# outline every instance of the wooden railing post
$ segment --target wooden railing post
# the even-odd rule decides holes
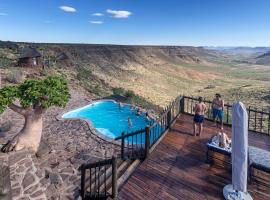
[[[121,158],[124,159],[124,151],[125,145],[124,132],[122,132],[121,136],[122,134],[121,145]]]
[[[185,97],[183,95],[180,99],[180,112],[183,113],[184,113]]]
[[[170,107],[168,112],[167,115],[167,128],[169,128],[171,124],[171,107]]]
[[[81,171],[81,194],[82,200],[86,199],[85,198],[85,172],[86,170],[83,164],[80,169]]]
[[[113,155],[112,160],[112,198],[116,198],[118,194],[118,186],[117,181],[118,177],[117,166],[117,160]]]
[[[147,158],[149,154],[150,150],[150,128],[148,125],[145,130],[145,158]]]

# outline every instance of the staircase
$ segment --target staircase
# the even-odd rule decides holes
[[[138,159],[134,160],[127,159],[123,160],[118,158],[113,157],[113,158],[105,160],[95,163],[82,165],[80,169],[82,173],[81,188],[81,195],[83,200],[101,199],[114,198],[117,196],[118,191],[135,169],[142,161]]]

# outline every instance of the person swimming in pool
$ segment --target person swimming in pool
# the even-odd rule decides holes
[[[140,116],[142,112],[142,110],[139,106],[136,113],[137,116]]]
[[[197,136],[195,135],[201,136],[203,129],[204,115],[207,109],[206,105],[202,102],[202,97],[199,97],[198,100],[199,102],[195,104],[195,105],[193,109],[195,113],[193,121],[194,132],[194,136]],[[197,135],[197,132],[197,126],[199,126],[199,131]]]
[[[123,106],[121,102],[118,102],[119,109],[121,109]]]
[[[132,103],[130,106],[130,110],[133,111],[135,108],[134,104]]]
[[[128,117],[128,125],[130,129],[132,126],[132,121],[130,117]]]
[[[150,121],[150,117],[148,112],[146,112],[145,115],[147,120]]]
[[[223,114],[224,106],[224,102],[221,98],[221,95],[217,93],[215,96],[215,97],[212,102],[213,117],[216,128],[217,126],[217,117],[220,121],[220,127],[222,131],[223,127]]]

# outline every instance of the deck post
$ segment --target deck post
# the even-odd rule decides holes
[[[121,136],[122,134],[121,145],[121,158],[124,159],[124,151],[125,145],[124,147],[125,143],[124,144],[125,141],[124,136],[124,132],[122,132]]]
[[[81,169],[81,196],[82,200],[86,199],[85,198],[85,170],[86,172],[84,165],[82,165],[80,169]]]
[[[172,110],[170,106],[168,113],[167,114],[167,128],[169,128],[171,124],[171,118]]]
[[[184,113],[185,97],[183,95],[180,99],[180,112],[183,113]]]
[[[117,181],[118,177],[117,170],[117,161],[116,157],[113,156],[112,159],[112,198],[116,198],[118,194],[118,188]]]
[[[150,128],[148,125],[145,130],[145,158],[147,158],[149,154],[150,150]]]

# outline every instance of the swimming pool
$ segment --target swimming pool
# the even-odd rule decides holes
[[[148,125],[152,124],[155,121],[151,120],[151,121],[147,119],[144,112],[141,113],[141,115],[136,115],[137,110],[131,109],[131,106],[127,104],[123,104],[121,106],[116,102],[112,100],[104,100],[102,101],[98,101],[84,107],[66,113],[61,117],[66,119],[73,118],[80,118],[85,119],[91,122],[96,129],[101,133],[106,136],[113,139],[121,135],[122,132],[128,133],[143,129]],[[128,118],[130,118],[132,125],[130,126],[128,122]]]

